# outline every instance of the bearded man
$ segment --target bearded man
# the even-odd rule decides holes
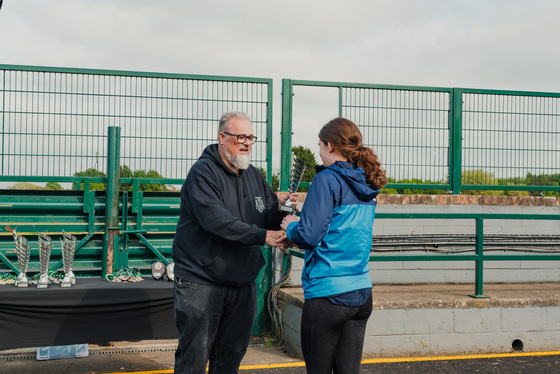
[[[179,340],[175,358],[175,373],[205,373],[209,361],[209,373],[237,373],[242,359],[246,352],[257,307],[255,279],[265,262],[260,247],[265,244],[283,249],[288,243],[278,241],[283,235],[280,224],[285,214],[279,210],[289,196],[279,199],[257,169],[250,165],[251,146],[256,142],[249,116],[241,112],[227,112],[221,118],[219,124],[218,144],[209,145],[190,170],[181,191],[180,215],[172,249],[175,279],[174,292],[175,321],[179,332]]]

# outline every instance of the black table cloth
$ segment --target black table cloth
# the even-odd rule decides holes
[[[178,335],[174,322],[173,307],[173,282],[149,279],[135,283],[124,282],[120,283],[107,282],[99,278],[78,278],[76,284],[69,288],[63,288],[58,284],[50,284],[47,289],[37,289],[36,285],[31,285],[27,288],[18,288],[13,285],[0,285],[0,350],[19,348],[76,344],[159,339],[175,339]]]

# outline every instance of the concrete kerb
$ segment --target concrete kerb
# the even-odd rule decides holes
[[[557,350],[560,337],[560,283],[519,283],[513,284],[486,284],[483,291],[489,298],[477,299],[467,296],[474,293],[474,284],[462,284],[373,285],[374,310],[368,323],[364,348],[364,357],[385,357],[436,356],[455,354],[478,354],[526,351]],[[282,288],[279,294],[279,303],[283,317],[284,345],[289,353],[301,356],[301,344],[299,338],[301,311],[304,302],[302,287]]]

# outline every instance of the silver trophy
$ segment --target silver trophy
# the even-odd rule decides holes
[[[301,159],[294,154],[292,154],[292,163],[290,184],[288,190],[290,194],[295,193],[303,176],[306,166],[302,159]],[[286,212],[293,214],[295,212],[295,208],[292,202],[288,199],[285,204],[281,206],[280,210]]]
[[[50,258],[51,250],[51,238],[45,234],[39,233],[38,234],[39,251],[40,269],[40,276],[37,285],[38,288],[47,288],[49,283],[48,266]]]
[[[29,263],[31,250],[27,243],[27,239],[22,236],[18,235],[14,229],[12,233],[14,237],[18,262],[20,268],[20,272],[17,277],[15,284],[18,287],[28,287],[29,281],[26,275]]]
[[[63,263],[63,269],[65,275],[61,283],[61,287],[71,287],[71,285],[75,284],[75,276],[72,270],[72,267],[74,259],[76,243],[76,239],[73,235],[67,234],[63,229],[63,237],[60,239]]]

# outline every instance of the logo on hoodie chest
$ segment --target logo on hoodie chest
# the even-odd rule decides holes
[[[261,197],[255,197],[255,206],[259,213],[261,213],[265,210],[265,206],[263,201]]]

